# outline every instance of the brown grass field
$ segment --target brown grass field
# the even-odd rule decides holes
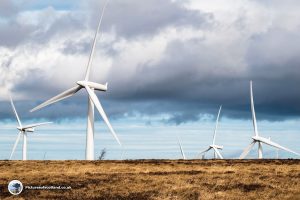
[[[107,199],[135,199],[139,200],[148,199],[184,199],[188,200],[199,199],[284,199],[300,199],[300,160],[185,160],[134,160],[132,161],[26,161],[0,161],[0,199]],[[20,180],[24,186],[71,186],[70,190],[34,190],[24,189],[20,195],[16,196],[11,195],[7,189],[8,182],[14,179]]]

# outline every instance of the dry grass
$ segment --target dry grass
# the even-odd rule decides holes
[[[0,199],[115,199],[136,199],[140,200],[147,199],[185,199],[189,200],[198,199],[289,199],[300,199],[300,160],[194,160],[182,161],[184,160],[139,160],[137,161],[97,161],[93,162],[79,161],[0,161]],[[57,185],[71,186],[72,190],[25,190],[18,196],[11,196],[7,190],[7,183],[13,179],[18,179],[25,185],[39,186],[48,185]]]

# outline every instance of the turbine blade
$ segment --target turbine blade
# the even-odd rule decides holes
[[[213,147],[214,151],[216,152],[220,159],[224,159],[223,158],[221,154],[218,150],[218,149]]]
[[[90,54],[88,63],[86,71],[85,80],[87,81],[89,78],[90,74],[90,70],[92,62],[95,49],[97,38],[102,21],[105,11],[105,9],[107,5],[109,0],[107,0],[105,3],[103,8],[102,11],[99,21],[96,32],[94,38],[92,48]]]
[[[250,144],[243,152],[240,156],[239,159],[244,159],[250,151],[253,146],[255,143],[255,141],[252,141]]]
[[[52,122],[42,122],[44,123],[39,123],[27,125],[23,127],[25,129],[32,128],[44,125],[54,123]]]
[[[297,155],[300,156],[300,154],[287,148],[280,145],[276,143],[264,138],[260,138],[260,140],[261,142],[274,147],[280,149],[284,150]]]
[[[17,112],[15,107],[11,96],[10,95],[10,99],[11,105],[12,107],[16,118],[18,122],[19,126],[23,126],[22,125]]]
[[[11,154],[9,159],[11,160],[12,157],[15,151],[16,147],[18,143],[22,132],[20,131],[14,144]]]
[[[87,86],[85,87],[89,95],[89,96],[93,102],[95,106],[99,112],[102,117],[104,121],[108,127],[111,133],[116,140],[119,144],[120,145],[122,146],[121,143],[118,138],[109,121],[107,117],[99,100],[98,99],[98,98],[94,92]]]
[[[186,158],[181,144],[179,137],[177,135],[177,140],[180,147],[180,150],[183,158],[185,161]]]
[[[252,81],[250,81],[250,88],[251,104],[251,108],[252,116],[254,131],[256,136],[258,136],[257,124],[255,110],[254,103],[253,94]]]
[[[67,90],[52,98],[41,104],[34,108],[29,111],[32,112],[33,112],[42,108],[49,105],[59,101],[67,98],[73,95],[77,92],[83,87],[80,86],[76,86],[72,88]]]
[[[219,109],[216,121],[216,124],[213,138],[213,146],[215,143],[216,135],[218,126],[220,113],[222,108],[222,104]]]

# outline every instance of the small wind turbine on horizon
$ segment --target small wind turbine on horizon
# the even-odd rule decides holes
[[[222,104],[219,109],[216,121],[216,124],[214,133],[213,138],[213,142],[209,147],[209,148],[199,153],[199,155],[204,154],[212,149],[214,150],[214,159],[218,158],[223,159],[223,157],[219,151],[219,149],[223,150],[223,146],[220,146],[215,144],[217,129],[218,129],[219,119],[222,107]]]
[[[256,134],[252,137],[252,141],[250,144],[243,152],[240,156],[239,159],[243,159],[247,156],[251,149],[255,144],[256,143],[258,143],[258,158],[261,159],[263,158],[263,154],[262,143],[263,143],[276,148],[281,149],[283,150],[297,155],[300,156],[300,154],[297,153],[274,142],[272,142],[270,138],[266,138],[259,136],[258,130],[257,128],[257,124],[255,112],[254,101],[253,96],[252,81],[250,81],[250,90],[251,106],[252,118],[254,130],[254,134]]]
[[[180,148],[181,156],[182,154],[182,159],[186,160],[186,157],[182,146],[181,143],[179,136],[177,134],[177,141]]]
[[[16,140],[14,145],[10,156],[10,161],[14,153],[21,136],[22,134],[23,136],[23,145],[22,160],[27,160],[27,134],[28,132],[32,133],[34,132],[34,128],[40,126],[52,123],[53,122],[48,122],[32,124],[24,126],[22,124],[15,107],[13,101],[11,97],[10,98],[11,105],[17,121],[18,123],[17,130],[18,128],[19,132]]]
[[[95,49],[97,38],[103,17],[106,6],[107,6],[108,0],[107,0],[103,8],[94,38],[93,43],[88,62],[84,80],[75,82],[77,85],[72,88],[67,90],[45,102],[32,109],[31,112],[38,110],[44,107],[62,100],[68,98],[72,96],[80,90],[84,88],[88,94],[88,117],[87,121],[86,144],[86,160],[95,160],[94,153],[94,107],[95,105],[104,121],[108,127],[114,138],[115,138],[119,145],[122,145],[116,134],[109,121],[99,100],[94,91],[94,90],[103,91],[107,91],[107,82],[105,85],[96,83],[90,81],[90,74],[91,66]]]

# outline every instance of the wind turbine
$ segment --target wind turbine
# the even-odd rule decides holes
[[[84,88],[88,94],[88,111],[86,143],[86,160],[94,160],[94,105],[96,107],[113,136],[120,145],[121,144],[107,117],[101,104],[94,91],[94,90],[103,91],[107,91],[107,82],[105,85],[96,83],[89,80],[91,67],[92,62],[96,44],[97,38],[103,17],[106,6],[107,6],[108,0],[107,0],[102,10],[102,11],[97,28],[94,38],[93,43],[88,62],[84,80],[75,82],[77,85],[67,90],[45,102],[32,109],[31,112],[38,110],[44,107],[72,96],[80,90]]]
[[[257,128],[257,124],[255,112],[253,96],[252,81],[250,81],[250,89],[251,107],[252,117],[254,130],[254,134],[256,134],[252,137],[252,141],[250,144],[243,152],[240,156],[239,159],[244,159],[250,151],[253,146],[257,143],[258,145],[258,158],[261,159],[263,158],[263,152],[262,145],[263,143],[276,148],[284,150],[297,155],[300,156],[300,154],[297,153],[274,142],[272,142],[270,138],[266,138],[259,136],[258,130]]]
[[[209,148],[201,152],[200,153],[199,155],[203,154],[211,150],[212,148],[214,151],[214,157],[215,159],[219,157],[220,159],[224,159],[223,158],[220,152],[219,153],[219,149],[223,150],[223,146],[216,145],[215,143],[217,130],[218,128],[219,119],[222,107],[223,106],[220,106],[217,117],[216,122],[215,130],[214,133],[213,138],[213,142],[210,146],[209,144]]]
[[[186,157],[183,149],[179,138],[177,134],[177,141],[180,148],[181,156],[182,154],[182,159],[186,160]]]
[[[34,132],[34,128],[39,126],[51,123],[53,122],[48,122],[32,124],[24,126],[22,124],[19,117],[14,105],[12,98],[10,97],[11,106],[12,106],[14,113],[18,123],[17,129],[19,130],[19,133],[16,140],[14,145],[10,156],[10,161],[13,155],[17,145],[20,139],[21,135],[23,135],[23,154],[22,158],[23,160],[27,160],[27,133],[29,132],[33,133]]]

